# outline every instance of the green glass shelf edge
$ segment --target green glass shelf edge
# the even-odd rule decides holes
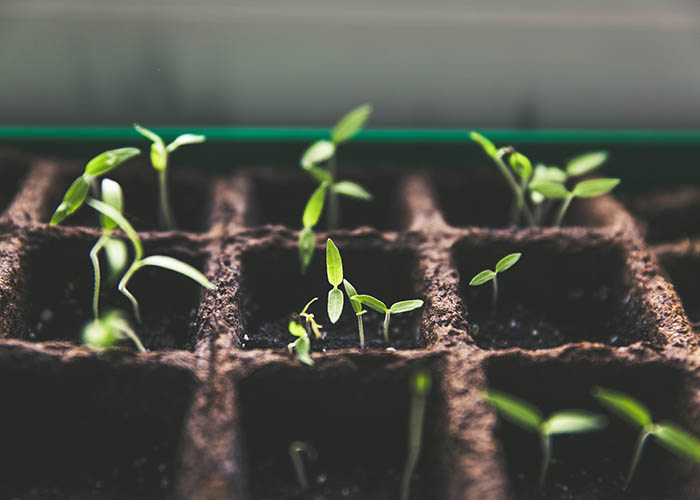
[[[564,144],[581,143],[656,145],[669,144],[700,144],[700,130],[693,129],[683,130],[581,129],[552,129],[530,130],[508,129],[476,129],[497,143],[540,144]],[[304,142],[329,137],[329,129],[304,127],[290,128],[249,127],[241,128],[208,127],[153,127],[153,130],[167,138],[172,138],[183,133],[206,134],[208,141],[223,142]],[[67,141],[112,140],[134,140],[142,137],[130,127],[74,127],[0,126],[0,140]],[[415,129],[377,128],[362,131],[353,140],[358,142],[399,143],[461,143],[470,142],[468,132],[475,129]]]

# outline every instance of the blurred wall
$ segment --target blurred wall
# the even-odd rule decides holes
[[[347,108],[366,101],[375,104],[374,126],[627,127],[700,127],[700,3],[695,0],[544,1],[540,0],[428,1],[357,0],[341,2],[326,0],[227,1],[219,0],[0,0],[0,124],[129,124],[135,121],[156,125],[204,124],[219,125],[329,125]]]

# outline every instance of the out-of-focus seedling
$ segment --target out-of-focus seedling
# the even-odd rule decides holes
[[[298,338],[293,342],[288,344],[288,349],[290,353],[295,352],[299,361],[309,366],[313,366],[314,362],[310,356],[310,337],[307,329],[295,321],[291,320],[288,326],[289,333]]]
[[[331,323],[336,323],[340,317],[342,313],[344,302],[344,297],[341,291],[338,287],[343,281],[343,273],[342,260],[338,248],[329,237],[326,247],[326,264],[328,281],[332,287],[328,294],[327,311]]]
[[[305,454],[308,460],[316,461],[318,457],[316,450],[310,444],[300,441],[293,441],[289,447],[289,454],[300,486],[303,491],[309,491],[309,483],[306,471],[302,457],[302,454]]]
[[[65,194],[61,202],[52,216],[50,223],[52,225],[58,224],[82,206],[91,188],[95,191],[97,191],[96,180],[105,174],[109,172],[127,160],[140,154],[139,149],[129,147],[106,151],[98,155],[89,161],[86,166],[82,175],[73,182]]]
[[[497,275],[512,267],[520,258],[522,254],[520,253],[512,253],[502,258],[496,265],[495,270],[483,270],[473,277],[469,284],[471,286],[478,286],[491,281],[493,286],[492,287],[493,292],[492,297],[492,312],[495,317],[496,316],[498,295],[498,286]]]
[[[347,180],[337,181],[336,153],[338,146],[352,138],[364,125],[371,115],[372,109],[371,105],[365,104],[350,111],[334,126],[331,132],[331,140],[319,140],[308,147],[302,156],[300,161],[302,168],[310,174],[319,184],[307,203],[302,218],[303,228],[299,237],[299,251],[302,273],[306,270],[312,259],[315,237],[313,230],[317,223],[323,210],[326,199],[328,197],[327,225],[329,230],[337,229],[340,218],[338,197],[341,195],[369,202],[373,197],[367,190],[358,184]],[[323,163],[328,163],[328,168],[321,168]]]
[[[361,350],[365,348],[365,341],[363,323],[363,316],[367,311],[363,309],[362,305],[360,302],[352,300],[353,297],[358,295],[357,291],[351,283],[346,279],[344,279],[343,282],[346,294],[350,300],[351,305],[356,315],[358,323],[358,330]]]
[[[545,420],[540,411],[530,404],[508,394],[492,389],[486,389],[486,398],[494,409],[506,419],[526,430],[539,434],[542,451],[542,461],[539,480],[540,486],[544,485],[548,468],[551,460],[552,448],[551,439],[553,435],[565,434],[586,433],[599,430],[605,427],[607,421],[603,416],[579,410],[565,410],[554,413]]]
[[[385,317],[383,325],[383,331],[385,342],[389,345],[389,338],[388,333],[391,314],[398,314],[412,311],[423,306],[423,301],[419,299],[413,299],[400,301],[396,302],[389,307],[382,301],[370,295],[364,294],[360,294],[352,296],[350,301],[355,301],[365,305],[378,312],[383,313]]]
[[[130,326],[122,312],[116,310],[107,312],[102,318],[96,318],[86,324],[83,330],[83,342],[87,345],[96,349],[109,349],[115,347],[119,341],[126,339],[131,340],[139,351],[145,352],[146,350],[135,332]]]
[[[162,227],[169,229],[174,229],[176,225],[169,199],[169,193],[167,183],[167,179],[169,155],[181,146],[189,144],[203,143],[206,139],[205,135],[187,134],[182,134],[166,146],[162,138],[156,133],[137,124],[133,124],[136,131],[145,137],[152,141],[150,158],[153,168],[158,172],[159,190],[159,220]]]
[[[563,200],[554,222],[555,227],[560,226],[571,202],[575,198],[590,198],[600,196],[608,193],[620,183],[620,179],[614,178],[600,178],[581,181],[570,191],[562,184],[544,181],[531,184],[530,187],[533,191],[538,193],[548,199]]]
[[[653,422],[651,413],[646,406],[630,396],[626,394],[608,389],[598,387],[593,390],[594,395],[602,405],[625,420],[631,425],[641,429],[635,446],[630,467],[623,486],[623,491],[627,489],[636,470],[645,443],[648,437],[652,436],[656,437],[659,443],[671,451],[681,456],[700,463],[700,441],[696,438],[672,422],[665,421],[658,423]]]
[[[410,381],[410,387],[412,395],[411,405],[409,418],[408,453],[403,473],[401,487],[401,500],[408,500],[410,496],[410,492],[411,480],[421,452],[423,428],[427,400],[432,384],[431,373],[426,369],[421,369],[412,374]]]

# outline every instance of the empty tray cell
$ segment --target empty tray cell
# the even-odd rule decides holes
[[[642,296],[637,282],[641,277],[634,275],[626,262],[626,253],[616,240],[592,239],[585,235],[579,238],[570,238],[562,234],[556,234],[551,237],[515,240],[507,237],[474,236],[463,239],[454,246],[454,254],[460,277],[460,290],[472,334],[478,346],[488,349],[519,347],[531,349],[547,348],[572,342],[587,341],[605,342],[614,345],[625,345],[641,340],[655,340],[657,335],[650,326],[650,311],[642,307]],[[488,282],[479,286],[469,286],[470,282],[475,275],[485,269],[493,270],[500,259],[509,254],[521,252],[522,258],[511,268],[498,275],[498,297],[495,311],[492,298],[493,283]]]
[[[122,186],[124,201],[124,215],[137,231],[153,231],[165,229],[159,219],[159,186],[156,171],[149,165],[137,162],[137,164],[120,166],[105,176],[118,182]],[[210,179],[190,171],[172,170],[167,173],[170,203],[173,211],[177,229],[192,232],[206,232],[209,228],[210,213],[212,209],[213,191]],[[80,172],[74,171],[58,177],[62,180],[54,189],[45,203],[42,220],[48,222],[70,185]],[[96,227],[99,222],[97,212],[88,206],[84,206],[64,221],[62,225]]]
[[[29,170],[29,164],[21,156],[10,153],[0,152],[0,216],[4,213],[18,193]]]
[[[665,269],[681,300],[689,320],[696,324],[700,324],[700,282],[697,280],[700,275],[700,252],[687,251],[680,250],[658,254],[661,265]]]
[[[328,500],[384,500],[399,497],[400,484],[408,449],[408,429],[410,402],[409,379],[411,371],[402,365],[383,365],[374,360],[355,359],[356,363],[337,365],[324,372],[297,366],[268,367],[239,382],[237,399],[241,414],[240,429],[241,443],[245,448],[243,455],[248,471],[248,484],[252,499],[261,500],[320,498]],[[427,405],[423,428],[423,449],[413,476],[411,500],[443,499],[438,463],[443,424],[440,384],[435,378]],[[302,441],[318,453],[315,462],[303,457],[310,489],[308,497],[302,492],[290,458],[290,444]]]
[[[84,500],[151,500],[172,498],[173,484],[176,479],[177,455],[183,420],[195,385],[189,372],[166,367],[117,367],[92,359],[65,364],[39,359],[35,356],[30,360],[4,359],[0,371],[0,394],[3,399],[3,411],[0,417],[0,435],[3,443],[0,459],[4,477],[0,490],[2,498],[21,500],[59,499]]]
[[[646,230],[647,241],[654,243],[672,241],[700,235],[700,188],[688,186],[672,190],[659,191],[633,196],[626,196],[625,203],[630,211],[640,219]]]
[[[92,307],[94,276],[89,253],[95,241],[86,237],[62,237],[53,235],[32,246],[29,251],[21,260],[21,269],[26,285],[24,293],[24,316],[25,330],[21,338],[38,341],[60,340],[81,343],[81,327],[93,318]],[[103,277],[100,298],[100,313],[117,308],[125,313],[147,349],[194,349],[194,333],[201,287],[193,281],[177,273],[157,267],[147,266],[137,271],[128,285],[129,290],[139,302],[143,322],[139,324],[134,321],[131,304],[117,289],[118,279],[110,281],[105,270],[106,266],[102,257],[101,266]],[[145,245],[145,255],[162,254],[172,256],[201,269],[203,258],[184,244],[171,243],[160,246]]]
[[[242,257],[241,306],[244,316],[246,337],[240,340],[246,349],[261,348],[286,349],[288,343],[295,339],[288,331],[289,320],[295,318],[309,300],[318,297],[318,301],[311,305],[309,310],[321,326],[326,338],[318,340],[312,336],[312,350],[316,352],[346,348],[359,348],[358,321],[342,286],[339,287],[344,295],[344,310],[337,323],[331,325],[327,312],[327,296],[331,287],[327,281],[325,247],[317,250],[310,267],[303,276],[300,271],[298,250],[295,244],[281,246],[269,246],[249,248]],[[416,282],[417,263],[414,253],[408,250],[375,246],[344,245],[336,239],[343,261],[344,275],[360,293],[370,294],[390,305],[395,301],[418,298]],[[414,349],[422,344],[420,333],[421,308],[410,312],[391,315],[389,331],[390,346],[399,349]],[[369,309],[363,318],[366,347],[381,349],[387,348],[383,335],[384,315]]]
[[[479,168],[466,168],[445,170],[434,175],[435,194],[445,222],[454,227],[476,227],[503,228],[511,226],[510,213],[514,200],[513,195],[504,179],[496,171]],[[572,202],[563,221],[563,226],[605,227],[613,223],[616,215],[615,209],[607,204],[601,205],[600,199],[577,199]],[[548,205],[543,217],[544,225],[551,225],[561,202],[556,201]]]
[[[301,228],[303,211],[310,197],[319,184],[301,170],[278,169],[262,169],[250,173],[251,189],[246,224],[250,226],[259,226],[269,224],[278,224],[293,228]],[[378,170],[371,174],[359,172],[347,175],[340,174],[338,179],[354,181],[359,184],[372,194],[373,198],[370,202],[344,196],[339,196],[340,229],[352,229],[363,226],[367,226],[382,230],[398,230],[404,226],[406,217],[399,195],[399,185],[402,178],[397,171]],[[323,213],[316,229],[327,230],[328,193]]]
[[[603,430],[584,434],[557,435],[552,437],[552,458],[544,487],[540,489],[538,484],[542,457],[538,435],[500,418],[496,434],[501,443],[511,488],[517,500],[578,499],[617,500],[624,497],[642,500],[675,499],[689,500],[696,497],[699,485],[692,464],[663,448],[653,436],[648,439],[627,494],[623,495],[622,488],[631,463],[634,448],[640,429],[608,411],[591,395],[594,387],[599,386],[628,394],[648,407],[655,422],[670,420],[692,432],[697,432],[697,409],[682,372],[661,362],[634,363],[618,361],[605,355],[599,359],[592,354],[584,359],[550,359],[532,360],[517,356],[491,358],[486,367],[488,385],[530,403],[540,410],[545,418],[560,410],[584,410],[605,416],[608,424]]]

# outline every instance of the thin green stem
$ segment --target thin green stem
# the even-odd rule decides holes
[[[141,260],[135,260],[123,276],[118,285],[118,290],[129,299],[132,305],[135,318],[138,323],[142,323],[138,301],[135,298],[126,287],[133,275],[141,266]]]
[[[332,182],[328,189],[328,211],[327,216],[328,230],[334,230],[338,228],[340,219],[339,197],[337,192],[333,188],[333,184],[335,183],[337,175],[337,169],[336,158],[334,154],[330,159],[328,163],[330,173],[332,178]]]
[[[362,313],[358,313],[360,314],[357,314],[358,327],[359,337],[361,349],[365,349],[365,340],[364,335],[363,322]]]
[[[385,314],[385,317],[383,325],[383,329],[385,341],[388,346],[389,343],[389,334],[388,336],[390,317],[390,312],[387,310]]]
[[[626,491],[636,470],[638,463],[640,459],[644,444],[646,440],[651,433],[651,430],[648,428],[644,428],[638,437],[635,447],[632,461],[624,484],[622,490]]]
[[[160,209],[159,216],[161,225],[168,229],[175,229],[175,222],[169,200],[169,194],[167,186],[167,167],[158,172],[159,186],[159,191]]]
[[[498,296],[498,286],[497,275],[494,275],[492,279],[492,316],[497,316]]]
[[[401,486],[401,500],[408,500],[410,496],[410,490],[411,480],[420,455],[425,412],[427,398],[425,394],[418,394],[414,393],[409,418],[409,450],[404,469]]]
[[[109,239],[109,234],[102,234],[90,251],[89,255],[91,260],[94,272],[93,308],[93,315],[95,320],[99,319],[99,295],[101,283],[101,275],[99,263],[99,253]]]
[[[570,193],[564,200],[556,217],[554,225],[555,227],[559,227],[563,221],[565,215],[567,211],[570,204],[574,197],[574,195]]]
[[[541,466],[539,483],[542,488],[544,484],[551,459],[551,437],[548,433],[542,432],[540,433],[542,452],[542,461]]]
[[[523,192],[508,168],[500,157],[496,157],[494,161],[513,192],[517,208],[519,210],[524,214],[528,227],[533,227],[535,224],[533,216],[531,211],[525,200]]]

